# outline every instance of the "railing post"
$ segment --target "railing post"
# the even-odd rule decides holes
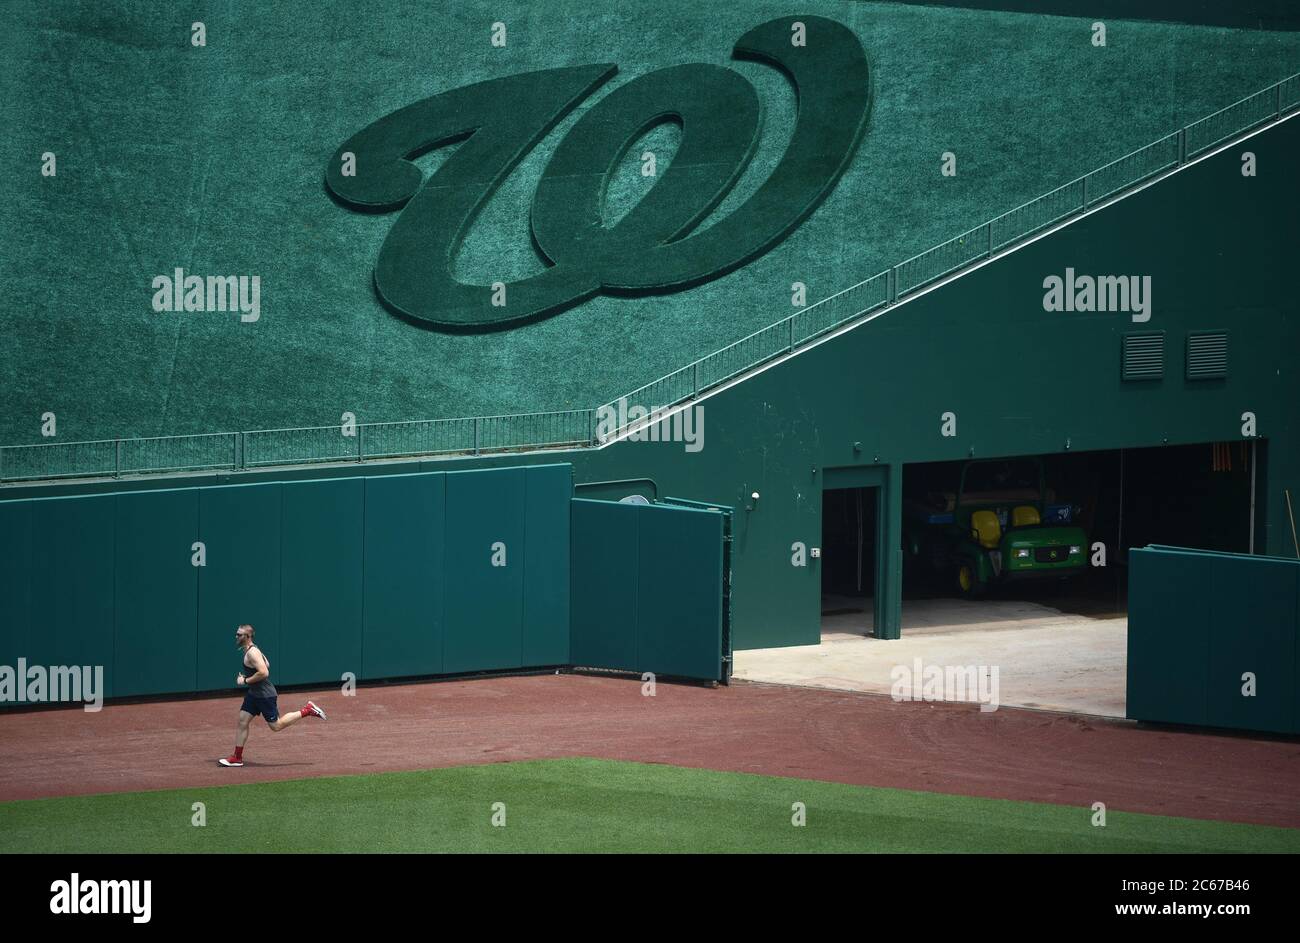
[[[1282,112],[1281,105],[1281,92],[1282,82],[1277,82],[1274,87],[1275,91],[1275,117],[1280,118]]]
[[[788,352],[793,352],[794,348],[794,323],[795,315],[791,315],[788,319],[789,326],[788,343]]]
[[[897,299],[897,265],[889,267],[887,278],[887,299],[890,304],[895,303]]]
[[[358,424],[357,429],[357,439],[358,443],[357,460],[359,464],[364,461],[364,449],[363,440],[365,424]]]
[[[693,384],[692,399],[697,399],[700,391],[699,375],[700,363],[701,361],[697,360],[693,363]]]
[[[1088,192],[1088,176],[1086,173],[1082,178],[1082,207],[1085,211],[1089,206]]]
[[[1178,163],[1180,166],[1185,163],[1186,157],[1186,127],[1179,128],[1178,137]]]
[[[120,439],[115,440],[115,465],[114,478],[121,478],[122,441],[121,438]]]
[[[480,417],[474,417],[474,445],[473,454],[477,456],[480,454]]]
[[[990,222],[986,224],[987,232],[987,257],[991,258],[993,254],[993,224],[991,220]]]
[[[588,432],[587,439],[590,446],[595,446],[595,409],[588,409]]]

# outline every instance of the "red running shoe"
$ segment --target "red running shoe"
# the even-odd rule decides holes
[[[323,720],[327,720],[327,715],[321,708],[312,701],[308,700],[302,712],[306,716],[313,716],[318,717]]]

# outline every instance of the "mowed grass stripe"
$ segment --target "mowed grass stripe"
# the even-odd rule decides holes
[[[174,790],[0,803],[0,852],[519,852],[561,851],[682,852],[1300,852],[1300,830],[1109,811],[1105,827],[1093,827],[1091,809],[642,764],[578,758]],[[205,803],[207,825],[192,826],[195,802]],[[792,805],[806,805],[806,826],[792,825]],[[504,803],[506,827],[492,826],[494,803]]]

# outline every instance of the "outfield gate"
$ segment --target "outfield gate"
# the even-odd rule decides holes
[[[1216,552],[1154,545],[1129,551],[1127,717],[1135,720],[1293,734],[1300,732],[1300,605],[1300,559]]]

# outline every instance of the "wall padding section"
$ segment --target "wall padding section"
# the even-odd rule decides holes
[[[199,511],[200,538],[207,547],[207,565],[200,570],[197,641],[197,690],[233,689],[243,659],[233,639],[237,625],[248,622],[256,630],[255,641],[272,665],[273,684],[280,666],[281,577],[281,518],[282,484],[275,483],[200,488]]]
[[[573,491],[571,466],[553,465],[529,469],[525,474],[524,569],[522,662],[526,667],[569,664],[570,586],[570,514],[569,503]]]
[[[637,636],[638,670],[668,675],[713,679],[721,676],[722,612],[722,515],[706,511],[643,505],[639,510],[639,575]]]
[[[32,506],[30,502],[0,503],[0,664],[17,670],[19,657],[30,657],[32,542]]]
[[[1129,631],[1127,665],[1127,714],[1128,718],[1204,725],[1207,715],[1206,697],[1208,669],[1209,627],[1203,599],[1167,579],[1167,562],[1148,552],[1134,550],[1130,552],[1129,583]],[[1186,578],[1209,587],[1211,560],[1192,557],[1184,562]]]
[[[199,568],[193,565],[193,543],[199,538],[198,491],[194,489],[119,494],[116,500],[117,518],[116,526],[114,696],[146,695],[195,689],[196,680],[196,630]]]
[[[282,572],[280,670],[272,666],[272,682],[290,684],[339,681],[345,672],[361,675],[364,479],[354,478],[328,481],[300,482],[284,486],[282,508],[281,568]]]
[[[33,502],[31,610],[28,663],[49,666],[104,666],[104,697],[115,696],[114,647],[114,625],[116,550],[116,495],[81,498],[62,498]]]
[[[362,651],[363,678],[381,678],[442,673],[443,643],[445,476],[439,473],[368,478],[365,483],[365,616]]]
[[[1270,557],[1151,547],[1130,551],[1129,629],[1127,714],[1130,719],[1285,733],[1300,733],[1296,705],[1297,647],[1300,636],[1300,561]],[[1246,673],[1254,676],[1254,693],[1247,693]]]
[[[1214,558],[1213,583],[1203,588],[1208,619],[1211,627],[1207,681],[1207,711],[1210,724],[1243,729],[1293,733],[1296,678],[1297,621],[1289,617],[1300,589],[1300,564],[1223,556]],[[1243,676],[1248,672],[1255,676],[1255,694],[1243,697]]]
[[[637,665],[637,613],[640,584],[638,578],[638,508],[633,505],[575,498],[571,503],[572,545],[572,589],[571,658],[574,665],[635,671]]]
[[[716,680],[722,675],[722,517],[719,513],[658,505],[634,505],[576,498],[572,503],[572,608],[571,659],[577,665]]]
[[[446,626],[443,667],[449,673],[522,667],[523,574],[526,557],[524,542],[525,470],[514,468],[446,474]],[[505,566],[493,566],[494,544],[505,545]]]
[[[571,465],[492,470],[140,490],[114,494],[0,501],[0,664],[104,666],[104,697],[228,690],[234,697],[241,658],[233,637],[238,624],[251,623],[276,685],[336,684],[350,671],[360,680],[569,664]],[[205,566],[191,563],[196,540],[204,544]],[[505,566],[492,566],[495,542],[504,544]]]

